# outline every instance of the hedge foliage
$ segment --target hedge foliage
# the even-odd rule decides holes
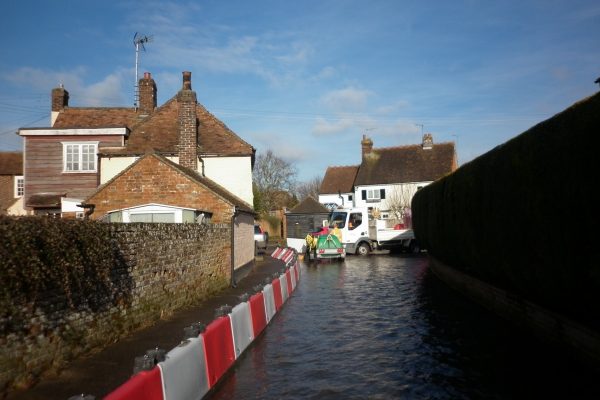
[[[12,316],[21,312],[18,308],[25,305],[32,310],[38,307],[49,313],[63,306],[73,309],[90,309],[95,311],[110,306],[116,296],[120,296],[118,278],[114,269],[124,265],[119,254],[118,247],[110,238],[109,224],[87,221],[52,219],[44,217],[28,217],[16,218],[0,216],[0,312],[4,318]]]
[[[412,205],[414,231],[419,240],[430,253],[445,263],[472,275],[600,330],[600,246],[598,242],[598,202],[594,194],[598,189],[598,158],[600,127],[600,93],[578,103],[461,167],[452,174],[422,189],[414,196]]]

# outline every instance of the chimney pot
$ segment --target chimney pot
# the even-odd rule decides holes
[[[363,133],[363,139],[361,140],[362,158],[364,160],[368,154],[372,152],[373,145],[373,141],[365,135]]]
[[[433,138],[431,133],[427,133],[423,135],[422,142],[422,148],[425,150],[429,150],[433,148]]]
[[[183,89],[187,90],[191,90],[191,72],[189,71],[183,71]]]

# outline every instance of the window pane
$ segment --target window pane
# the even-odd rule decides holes
[[[174,213],[156,213],[154,214],[153,215],[153,222],[160,223],[174,223],[175,215]]]
[[[130,214],[130,222],[148,222],[146,223],[152,222],[152,214],[150,213],[141,213],[137,214]]]

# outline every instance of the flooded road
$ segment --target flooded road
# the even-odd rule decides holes
[[[378,255],[367,257],[348,257],[345,263],[332,263],[315,266],[302,265],[302,275],[297,289],[265,332],[241,358],[230,375],[213,395],[213,399],[459,399],[572,398],[600,398],[600,377],[589,369],[557,354],[448,288],[429,271],[427,257]]]

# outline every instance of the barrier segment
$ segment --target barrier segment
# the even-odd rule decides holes
[[[282,274],[278,279],[279,279],[281,290],[282,300],[282,304],[286,302],[289,297],[289,294],[286,279],[286,274]]]
[[[276,278],[272,280],[273,294],[275,305],[275,311],[278,312],[281,307],[283,303],[282,295],[281,286],[279,278]]]
[[[253,329],[250,312],[250,308],[248,302],[242,302],[234,307],[230,314],[233,339],[235,355],[236,359],[240,356],[243,351],[247,348],[254,338]]]
[[[297,283],[295,269],[296,269],[296,265],[292,265],[289,270],[290,274],[291,281],[292,285],[292,291],[294,291],[296,287]]]
[[[291,294],[293,290],[291,274],[292,272],[288,269],[285,274],[285,279],[287,286],[288,293],[288,297],[292,295]]]
[[[200,400],[209,391],[209,386],[205,359],[203,337],[199,337],[187,339],[167,353],[165,361],[158,364],[162,374],[162,389],[165,400]]]
[[[271,321],[276,312],[276,308],[275,303],[273,286],[270,284],[266,284],[263,290],[265,307],[266,319],[268,324]]]
[[[203,338],[206,367],[208,376],[209,388],[213,387],[221,377],[233,363],[235,358],[230,316],[225,316],[217,319],[210,323],[201,335]]]
[[[161,372],[158,367],[154,367],[151,371],[143,371],[133,376],[127,381],[105,397],[104,400],[164,400],[162,387]]]
[[[258,337],[261,332],[263,331],[267,324],[267,320],[265,304],[264,296],[263,292],[259,292],[251,297],[249,301],[252,323],[254,338]]]
[[[271,255],[272,258],[278,258],[278,256],[282,253],[283,249],[284,248],[277,247],[273,252]]]

